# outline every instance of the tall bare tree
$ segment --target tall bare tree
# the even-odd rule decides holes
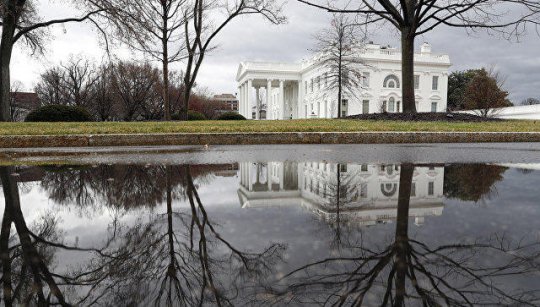
[[[100,0],[92,0],[76,1],[77,7],[81,9],[80,13],[80,17],[60,18],[43,21],[40,16],[32,0],[5,0],[0,3],[0,25],[2,25],[2,35],[0,45],[0,121],[10,121],[10,65],[13,49],[16,43],[20,41],[24,43],[31,49],[32,53],[38,53],[42,52],[44,47],[45,33],[46,28],[58,24],[63,24],[73,22],[81,22],[89,20],[105,10],[105,4]]]
[[[254,14],[261,15],[273,24],[285,23],[286,19],[281,13],[281,6],[274,0],[237,0],[233,1],[221,0],[189,0],[186,4],[186,8],[184,12],[184,17],[186,21],[184,24],[184,40],[186,47],[186,65],[183,78],[185,87],[183,103],[180,109],[180,120],[187,120],[187,115],[190,99],[200,68],[207,53],[215,48],[213,41],[224,28],[234,19],[242,15],[250,15]]]
[[[314,50],[318,57],[318,61],[325,72],[322,83],[323,92],[337,92],[337,118],[341,117],[342,113],[342,103],[344,94],[355,98],[363,83],[363,77],[360,69],[364,66],[362,58],[359,56],[362,45],[363,38],[360,29],[356,23],[344,14],[340,13],[334,13],[330,27],[326,28],[315,35],[316,45]]]
[[[416,113],[414,82],[414,45],[416,37],[427,33],[440,26],[463,28],[471,30],[484,29],[502,34],[507,39],[521,34],[525,31],[527,23],[540,24],[540,3],[536,0],[449,0],[445,1],[429,0],[359,0],[348,2],[348,7],[342,7],[338,5],[321,3],[316,0],[297,0],[303,3],[335,13],[352,13],[359,17],[359,24],[366,25],[386,23],[399,31],[401,36],[402,82],[403,111],[407,113]]]
[[[116,13],[117,37],[122,41],[134,49],[147,55],[152,59],[160,62],[162,66],[162,76],[163,82],[162,95],[164,106],[164,120],[171,120],[171,105],[169,73],[169,64],[180,61],[185,57],[184,37],[183,33],[184,27],[184,23],[189,21],[184,18],[185,5],[188,0],[151,0],[143,1],[121,0],[112,1],[116,8]]]

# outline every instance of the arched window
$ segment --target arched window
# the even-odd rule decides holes
[[[389,197],[393,196],[397,191],[398,186],[397,185],[396,183],[392,184],[393,183],[385,183],[387,184],[381,183],[381,191],[384,196]]]
[[[400,83],[398,77],[394,75],[389,75],[384,79],[383,86],[383,87],[388,88],[400,88]]]

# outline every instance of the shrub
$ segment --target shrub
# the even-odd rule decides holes
[[[216,119],[221,120],[246,120],[246,118],[240,114],[235,112],[227,112],[222,114]]]
[[[188,113],[188,120],[191,121],[206,120],[206,119],[205,115],[197,111],[189,110]]]
[[[91,114],[85,109],[81,107],[60,105],[48,105],[39,108],[30,112],[25,119],[26,122],[86,122],[93,121]]]
[[[189,121],[193,121],[206,120],[207,119],[205,115],[197,111],[189,110],[188,113],[188,119]],[[171,115],[171,120],[180,120],[180,115],[179,113],[175,113]]]

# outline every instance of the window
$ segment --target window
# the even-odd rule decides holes
[[[317,87],[318,90],[320,90],[321,86],[320,80],[320,76],[319,75],[316,79]]]
[[[362,85],[365,87],[369,87],[370,79],[370,74],[369,72],[365,72],[363,76]]]
[[[394,75],[390,75],[385,78],[383,83],[383,87],[388,88],[399,88],[400,86],[399,79]]]
[[[432,102],[431,105],[431,112],[437,112],[437,102]]]
[[[308,87],[308,83],[309,82],[305,81],[305,93],[307,93]]]
[[[389,100],[388,111],[390,112],[394,112],[395,102],[395,100],[392,96]]]
[[[363,100],[362,105],[362,113],[364,114],[368,114],[369,112],[369,100]]]
[[[419,89],[420,85],[420,76],[418,75],[414,75],[414,89]]]
[[[428,185],[428,194],[429,196],[433,196],[434,194],[434,182],[429,182]]]
[[[439,78],[438,76],[433,76],[432,83],[432,90],[438,90],[438,86]]]
[[[347,164],[340,164],[340,171],[343,172],[347,172]]]
[[[310,89],[312,93],[314,90],[314,82],[313,78],[311,79],[310,80]]]
[[[368,165],[366,164],[362,164],[361,167],[361,171],[363,172],[367,172],[368,170]]]
[[[361,185],[360,192],[360,197],[363,198],[367,198],[368,194],[368,187],[366,183],[362,183]]]
[[[416,197],[416,183],[413,182],[411,185],[411,197]]]
[[[343,117],[347,116],[348,112],[348,100],[346,99],[342,99],[341,116],[342,117]]]

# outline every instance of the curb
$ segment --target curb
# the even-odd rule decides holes
[[[540,142],[540,132],[291,132],[281,133],[204,133],[182,134],[114,134],[92,135],[68,135],[64,136],[46,135],[22,135],[0,136],[0,148],[36,148],[59,147],[83,147],[140,146],[181,145],[247,145],[280,144],[383,144],[406,143],[482,143],[505,142]]]

